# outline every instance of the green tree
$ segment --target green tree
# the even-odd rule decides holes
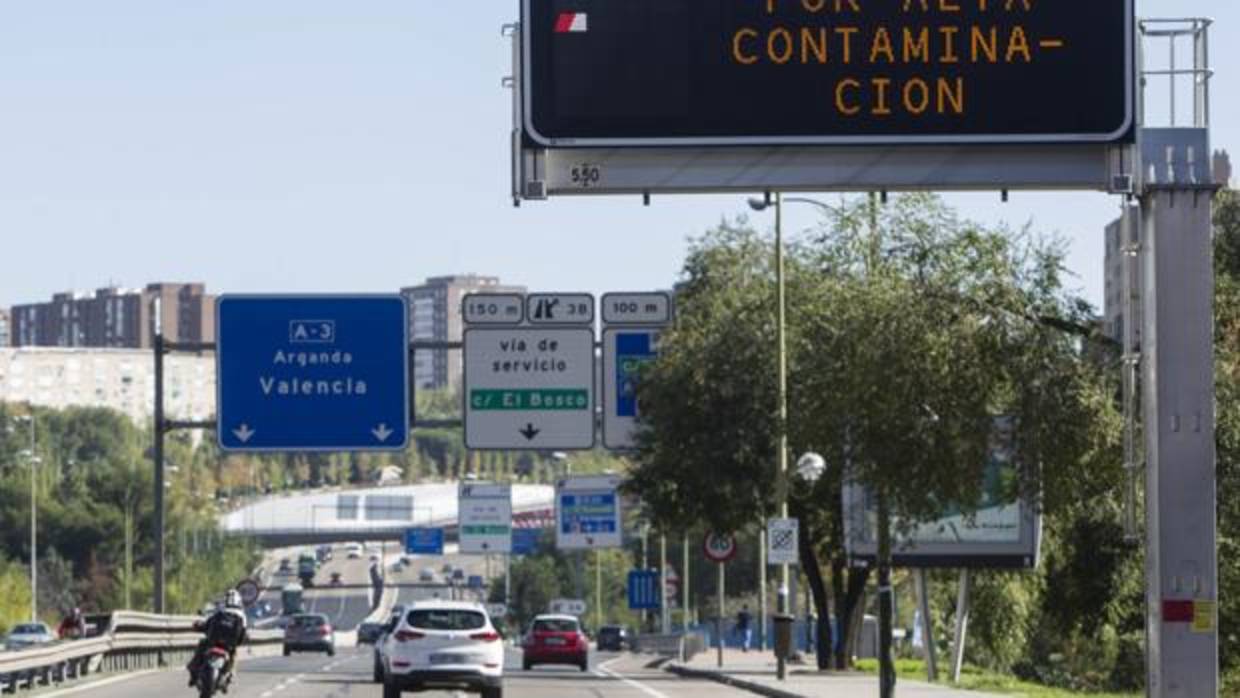
[[[793,454],[815,449],[826,457],[830,471],[814,488],[798,484],[792,505],[803,521],[805,567],[819,608],[826,608],[826,589],[818,562],[820,552],[831,561],[836,600],[856,601],[865,577],[846,579],[839,488],[846,479],[859,481],[875,491],[897,528],[936,518],[949,505],[969,514],[982,503],[983,472],[998,415],[1010,417],[1024,477],[1010,483],[1008,495],[1038,495],[1048,511],[1079,499],[1083,479],[1104,486],[1118,481],[1120,464],[1106,450],[1115,426],[1105,383],[1081,350],[1093,338],[1088,307],[1064,291],[1060,276],[1062,250],[1011,230],[988,230],[959,219],[933,196],[907,196],[876,210],[864,202],[843,201],[819,233],[793,244],[788,265],[789,294],[790,438]],[[684,527],[700,520],[724,530],[742,529],[774,511],[779,488],[774,470],[776,433],[773,273],[769,240],[742,224],[725,223],[693,244],[685,267],[675,328],[666,335],[660,360],[641,378],[640,391],[645,422],[631,488],[661,521]],[[843,606],[839,617],[853,618],[853,607]]]

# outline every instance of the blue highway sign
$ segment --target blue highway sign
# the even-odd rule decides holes
[[[661,604],[660,576],[658,571],[648,570],[632,570],[628,576],[628,605],[630,610],[658,610]]]
[[[398,451],[407,447],[411,422],[408,371],[408,317],[403,297],[386,296],[222,296],[217,302],[217,372],[218,438],[221,449],[227,451]]]
[[[412,528],[405,531],[405,550],[407,554],[418,555],[444,555],[444,528]]]
[[[514,528],[512,531],[512,555],[531,555],[537,552],[542,530],[538,528]]]

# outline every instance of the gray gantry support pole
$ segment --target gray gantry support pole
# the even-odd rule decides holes
[[[1213,319],[1212,199],[1214,187],[1195,162],[1210,157],[1204,138],[1194,143],[1190,128],[1170,141],[1144,150],[1149,170],[1141,201],[1145,258],[1143,281],[1144,315],[1142,345],[1146,457],[1147,692],[1151,697],[1217,697],[1218,693],[1217,571]]]

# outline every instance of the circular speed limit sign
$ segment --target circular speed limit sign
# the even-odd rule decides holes
[[[703,545],[703,552],[708,560],[720,564],[728,562],[735,558],[737,554],[737,546],[735,537],[729,534],[719,534],[712,532],[706,535]]]

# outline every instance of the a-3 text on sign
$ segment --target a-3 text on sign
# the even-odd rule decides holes
[[[408,442],[410,418],[407,315],[404,298],[397,296],[229,296],[217,300],[218,439],[221,449],[228,451],[330,451],[403,450]]]
[[[535,449],[574,450],[589,449],[594,446],[594,334],[591,328],[475,328],[464,332],[465,436],[466,447],[473,449]]]
[[[770,519],[767,525],[767,562],[771,565],[799,565],[799,523],[797,519]]]
[[[472,483],[462,483],[459,488],[458,510],[459,514],[459,549],[462,554],[477,554],[510,553],[512,546],[512,509],[511,486],[506,484]]]
[[[556,495],[557,547],[562,550],[616,548],[622,546],[622,514],[618,489],[620,482],[619,478],[610,476],[564,478],[558,482]]]
[[[1134,0],[523,0],[525,133],[544,147],[580,146],[889,143],[993,143],[1110,142],[1128,138],[1135,119]]]

